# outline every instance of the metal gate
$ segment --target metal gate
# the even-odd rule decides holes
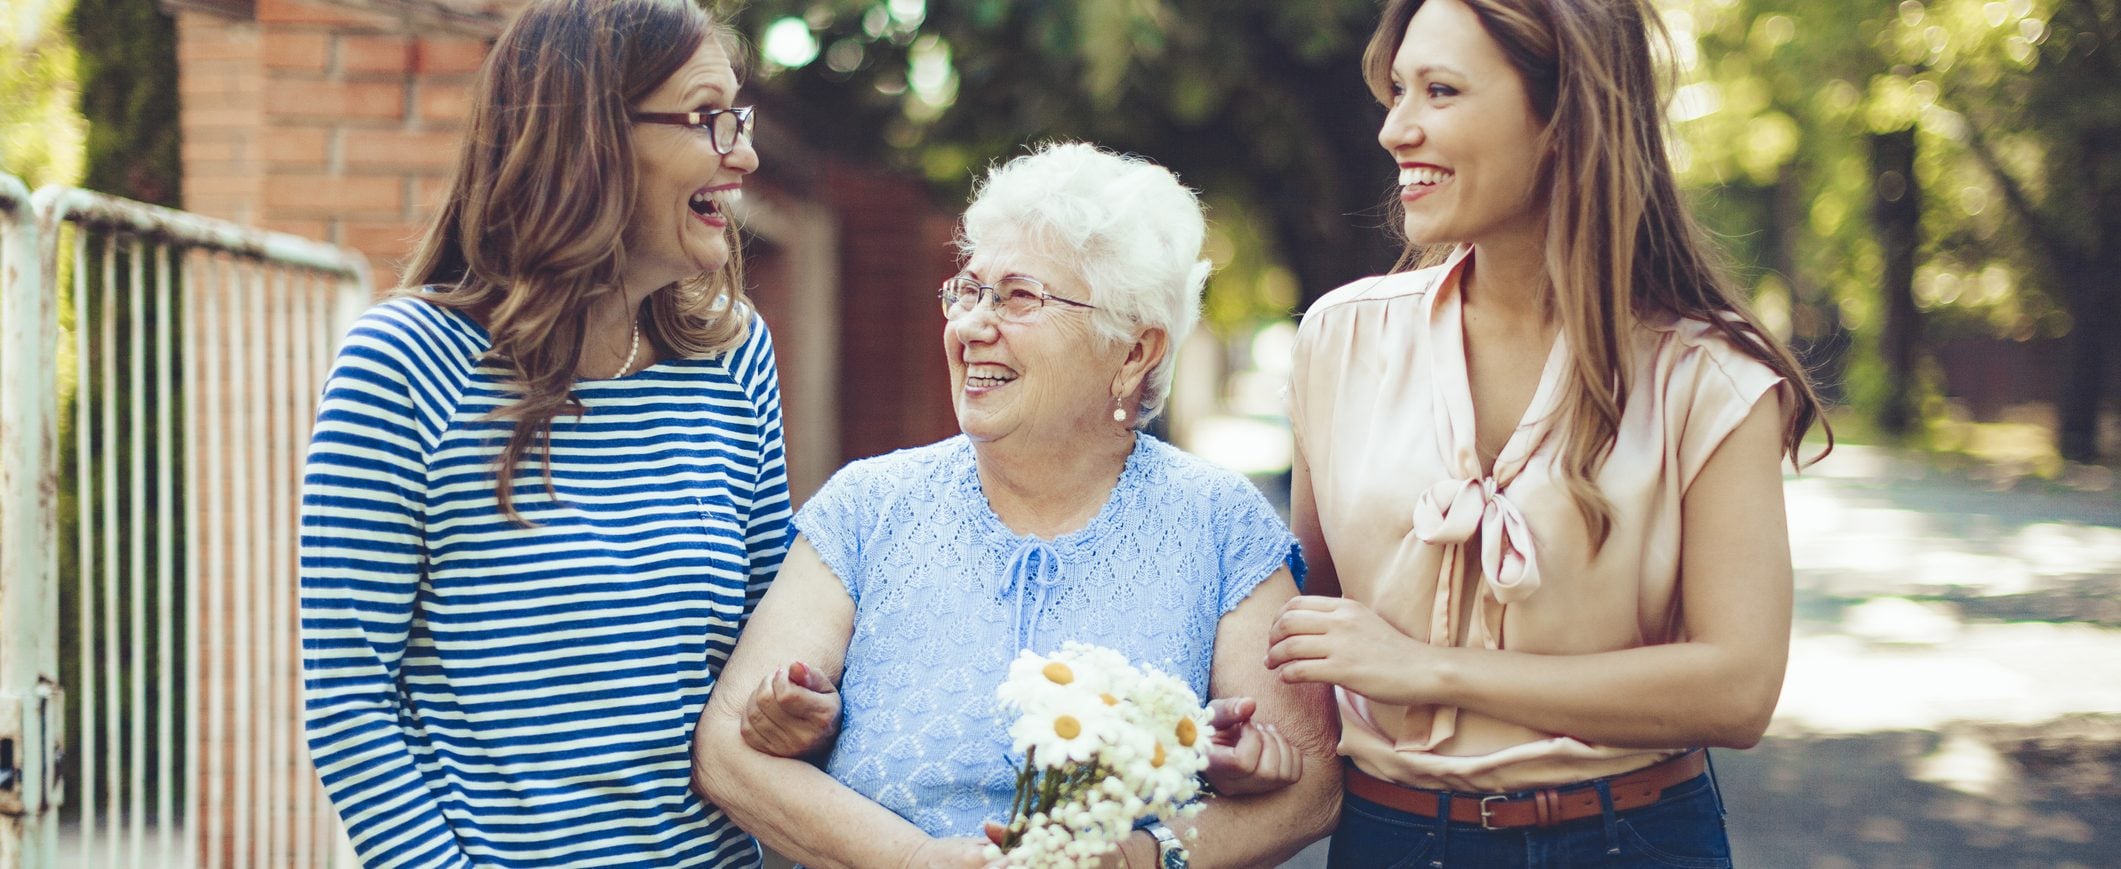
[[[300,465],[317,396],[336,341],[373,295],[364,258],[341,248],[71,188],[47,187],[31,195],[17,178],[0,175],[0,595],[0,867],[295,867],[332,865],[344,838],[316,782],[302,742],[295,547]]]

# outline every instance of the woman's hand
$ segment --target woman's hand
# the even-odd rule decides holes
[[[1271,627],[1266,665],[1285,682],[1311,682],[1337,685],[1377,701],[1400,705],[1434,702],[1434,669],[1438,650],[1403,633],[1362,603],[1339,597],[1297,596],[1288,601]]]
[[[799,758],[812,755],[829,746],[836,736],[842,701],[833,684],[814,668],[798,661],[777,670],[761,682],[749,699],[740,728],[745,743],[754,750],[773,756]]]
[[[956,869],[960,867],[987,867],[989,863],[985,855],[985,850],[989,843],[987,839],[974,837],[930,839],[919,846],[900,863],[901,869]]]
[[[1253,699],[1246,697],[1217,698],[1210,703],[1212,736],[1208,749],[1208,766],[1203,775],[1218,794],[1237,796],[1265,793],[1285,787],[1300,779],[1303,768],[1302,756],[1273,725],[1251,721],[1257,705]]]

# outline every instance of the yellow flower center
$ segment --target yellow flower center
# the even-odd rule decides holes
[[[1100,694],[1100,698],[1105,705],[1110,706],[1116,706],[1119,702],[1117,698],[1109,694]]]
[[[1081,724],[1075,717],[1063,715],[1055,719],[1053,727],[1056,734],[1063,739],[1073,739],[1080,735],[1082,728]]]
[[[1197,739],[1197,726],[1191,718],[1182,718],[1178,724],[1176,730],[1177,740],[1182,747],[1192,747]]]
[[[1166,762],[1166,754],[1164,748],[1159,741],[1155,746],[1153,755],[1151,761],[1152,768],[1160,768]]]
[[[1065,664],[1057,661],[1047,664],[1042,670],[1042,674],[1050,681],[1059,685],[1066,685],[1074,682],[1074,676],[1071,669]]]

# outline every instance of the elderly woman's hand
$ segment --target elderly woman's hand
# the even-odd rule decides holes
[[[1203,775],[1217,793],[1236,796],[1264,793],[1288,786],[1301,778],[1303,755],[1272,725],[1251,721],[1257,703],[1248,697],[1217,698],[1210,703],[1212,736],[1208,750],[1208,766]]]
[[[777,670],[765,679],[751,695],[740,726],[742,737],[748,746],[761,753],[788,758],[801,758],[817,753],[831,744],[838,730],[841,700],[834,685],[815,669],[799,661]]]

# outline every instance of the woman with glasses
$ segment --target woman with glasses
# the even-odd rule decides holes
[[[1333,820],[1339,790],[1322,688],[1278,685],[1263,667],[1267,621],[1296,593],[1296,542],[1250,483],[1138,431],[1165,406],[1175,349],[1192,329],[1209,264],[1199,259],[1205,228],[1198,200],[1165,169],[1078,143],[1048,146],[992,171],[962,220],[963,269],[940,289],[942,340],[961,437],[848,465],[796,515],[798,535],[781,574],[723,674],[738,691],[717,692],[700,724],[694,750],[695,784],[771,847],[807,865],[979,865],[983,822],[1006,822],[1018,769],[995,691],[1020,649],[1051,652],[1070,639],[1106,646],[1186,680],[1203,697],[1225,698],[1208,780],[1221,792],[1196,819],[1137,833],[1109,865],[1152,866],[1191,857],[1201,865],[1274,864],[1319,836]],[[794,756],[831,744],[819,767]],[[1198,826],[1197,839],[1169,827]]]
[[[731,646],[779,565],[790,533],[774,355],[766,327],[743,298],[729,208],[757,163],[724,28],[688,0],[535,0],[499,36],[481,74],[452,187],[408,270],[412,288],[366,313],[350,333],[326,386],[305,473],[301,569],[308,742],[317,769],[367,867],[750,866],[760,860],[756,843],[688,787],[689,738]]]
[[[1270,661],[1284,681],[1337,687],[1349,789],[1329,859],[1333,866],[1730,866],[1730,854],[1704,746],[1748,747],[1762,738],[1781,687],[1791,629],[1792,574],[1779,468],[1822,411],[1803,369],[1717,270],[1715,253],[1684,207],[1668,160],[1653,47],[1663,32],[1648,0],[1393,0],[1366,51],[1366,80],[1387,111],[1377,139],[1399,169],[1401,226],[1421,265],[1332,291],[1304,314],[1289,405],[1299,448],[1292,485],[1292,523],[1311,561],[1313,584],[1278,617]]]

